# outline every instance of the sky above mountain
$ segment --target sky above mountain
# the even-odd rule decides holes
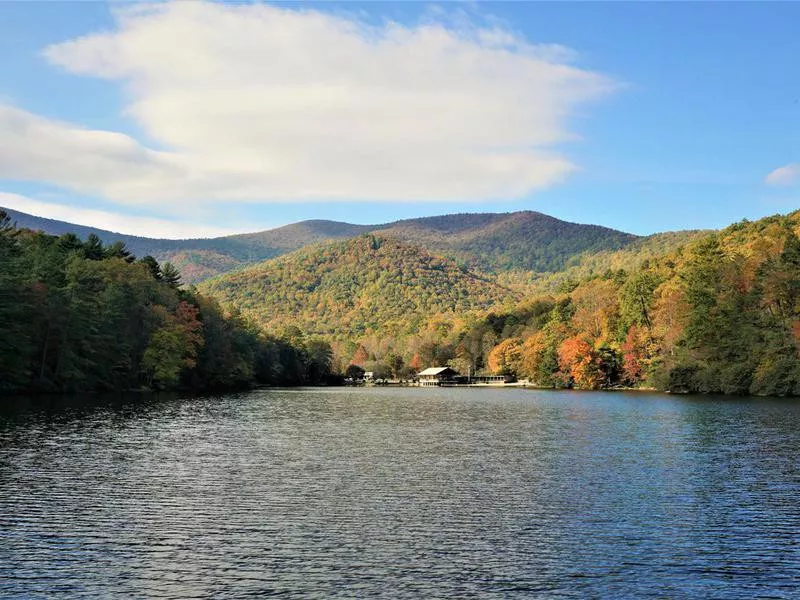
[[[453,212],[536,210],[567,220],[605,225],[641,234],[671,229],[720,227],[737,220],[793,210],[800,206],[800,79],[798,75],[800,3],[489,3],[485,4],[361,3],[181,3],[5,2],[0,11],[0,206],[115,231],[157,237],[205,236],[263,229],[313,217],[369,223]]]

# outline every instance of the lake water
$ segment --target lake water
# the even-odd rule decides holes
[[[5,598],[72,597],[234,598],[269,595],[309,598],[350,597],[701,597],[705,598],[800,597],[800,402],[680,397],[646,394],[454,389],[370,389],[272,390],[210,398],[0,402],[0,596]]]

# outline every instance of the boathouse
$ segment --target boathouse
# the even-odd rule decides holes
[[[511,381],[511,377],[506,375],[491,375],[487,376],[474,376],[469,378],[469,383],[472,384],[501,385],[507,383]]]
[[[447,383],[453,382],[459,375],[457,371],[449,367],[433,367],[423,370],[418,374],[419,384],[424,387],[437,386]]]

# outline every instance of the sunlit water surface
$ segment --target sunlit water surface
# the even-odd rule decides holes
[[[236,598],[271,594],[306,598],[351,597],[693,597],[702,598],[800,597],[800,403],[774,400],[705,399],[646,394],[430,389],[309,389],[260,391],[205,399],[145,398],[5,402],[0,411],[0,597]]]

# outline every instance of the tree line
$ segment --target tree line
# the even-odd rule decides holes
[[[298,254],[299,267],[288,259],[269,265],[271,277],[260,279],[244,271],[247,301],[263,310],[267,297],[286,290],[295,319],[275,319],[266,329],[263,314],[254,325],[231,298],[224,310],[215,300],[181,284],[178,269],[147,256],[137,260],[121,243],[106,245],[91,235],[84,242],[70,234],[56,237],[14,227],[3,215],[0,225],[0,391],[60,391],[147,389],[225,389],[262,383],[291,385],[330,382],[335,377],[371,371],[376,378],[409,378],[428,366],[450,366],[463,373],[510,375],[544,387],[604,388],[641,387],[680,392],[780,395],[800,395],[800,212],[734,225],[722,231],[693,236],[684,247],[642,259],[638,265],[562,281],[557,292],[520,299],[518,292],[494,298],[493,283],[473,277],[463,289],[482,301],[492,298],[492,309],[476,309],[474,304],[438,305],[458,290],[465,273],[425,254],[435,269],[421,269],[420,257],[389,241],[368,237]],[[409,301],[424,292],[430,295],[429,314],[407,308],[387,314],[393,300]],[[300,330],[314,315],[318,321],[316,336]],[[357,310],[344,313],[360,289]]]
[[[331,349],[328,343],[293,331],[283,335],[269,335],[235,313],[225,313],[216,301],[181,285],[180,272],[169,263],[160,264],[150,256],[135,258],[120,241],[106,246],[97,236],[91,235],[84,241],[73,234],[54,236],[15,227],[0,209],[0,392],[64,392],[148,389],[229,389],[260,384],[290,385],[323,383],[330,375]]]

